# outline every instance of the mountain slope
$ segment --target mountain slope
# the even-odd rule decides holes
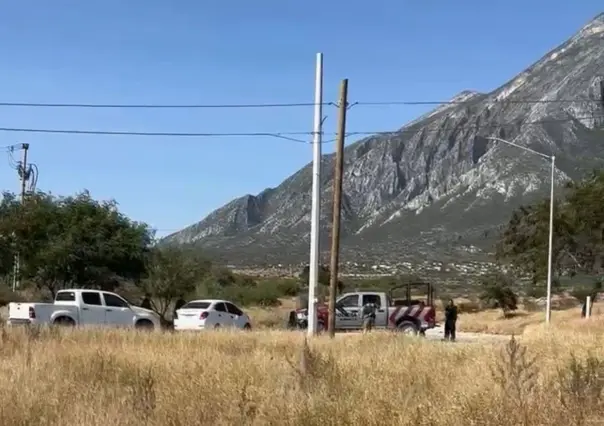
[[[550,165],[545,159],[485,138],[497,136],[557,157],[556,179],[558,183],[581,175],[583,171],[601,165],[599,158],[604,158],[604,137],[597,129],[604,127],[604,106],[601,101],[604,64],[604,13],[587,24],[573,37],[501,87],[488,94],[465,91],[446,104],[391,133],[372,136],[350,145],[345,150],[345,165],[342,234],[345,260],[370,257],[395,259],[407,256],[434,256],[457,255],[471,244],[487,243],[515,206],[542,195],[549,185]],[[167,237],[166,242],[193,243],[217,253],[226,253],[229,261],[242,260],[257,262],[264,259],[283,262],[307,256],[310,221],[312,165],[308,164],[275,188],[270,188],[255,196],[249,195],[239,198],[216,210],[200,222]],[[331,201],[333,170],[333,154],[322,158],[322,247],[327,247],[331,218]]]

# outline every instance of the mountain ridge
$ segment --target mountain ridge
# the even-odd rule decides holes
[[[569,39],[550,51],[522,72],[489,93],[466,90],[460,92],[447,103],[409,122],[396,131],[367,137],[346,146],[344,155],[345,171],[343,186],[342,243],[347,259],[366,255],[399,257],[416,253],[442,255],[460,252],[448,235],[464,235],[457,245],[468,247],[476,244],[475,237],[498,228],[513,206],[542,195],[549,186],[549,165],[540,158],[523,155],[517,149],[485,139],[492,135],[559,157],[556,183],[580,176],[583,171],[599,163],[603,153],[596,142],[598,129],[604,125],[604,106],[601,102],[602,78],[596,74],[604,67],[604,12],[588,23]],[[206,249],[249,260],[260,259],[302,258],[307,254],[310,225],[310,195],[312,163],[308,163],[277,186],[265,189],[257,195],[247,194],[214,211],[201,221],[165,238],[164,242],[196,244]],[[333,153],[322,156],[322,201],[321,218],[322,246],[326,248],[331,222],[331,197],[333,173]],[[458,220],[449,220],[448,215],[462,215]],[[464,216],[476,218],[466,225]]]

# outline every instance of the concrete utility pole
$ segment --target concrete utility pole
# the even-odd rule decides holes
[[[24,203],[27,185],[30,175],[30,170],[27,163],[27,157],[28,153],[29,145],[28,143],[22,143],[21,148],[23,153],[22,160],[18,166],[17,169],[21,185],[20,201],[23,206]],[[15,291],[20,287],[20,255],[18,250],[14,258],[14,262],[12,286],[12,290]]]
[[[335,337],[335,303],[337,290],[339,266],[340,234],[341,205],[342,197],[342,185],[344,162],[343,163],[345,138],[347,103],[348,80],[344,79],[341,83],[340,88],[338,129],[336,144],[335,169],[334,173],[333,196],[333,210],[332,233],[331,250],[329,303],[328,331],[331,338]]]
[[[316,300],[316,293],[319,277],[319,245],[320,241],[319,234],[319,227],[321,203],[321,161],[322,123],[323,119],[322,114],[323,76],[323,53],[317,53],[316,58],[315,89],[314,123],[313,142],[313,171],[312,194],[310,245],[309,278],[308,303],[308,335],[312,336],[316,333],[317,327]]]

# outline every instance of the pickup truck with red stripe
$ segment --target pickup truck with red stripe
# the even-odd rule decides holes
[[[336,310],[335,325],[336,331],[349,331],[362,329],[363,322],[360,313],[363,306],[369,303],[377,305],[375,324],[375,329],[390,329],[408,334],[423,334],[428,329],[434,328],[436,324],[435,317],[435,309],[432,302],[432,297],[428,297],[428,301],[418,300],[413,300],[409,297],[405,300],[395,300],[386,292],[361,291],[342,294],[336,301]],[[324,330],[328,322],[328,305],[317,303],[316,307],[317,311],[317,325],[318,331]],[[308,309],[303,308],[296,311],[299,326],[306,329]]]

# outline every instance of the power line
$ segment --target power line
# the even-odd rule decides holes
[[[526,125],[537,125],[563,123],[591,119],[604,119],[604,115],[589,115],[587,116],[569,117],[556,119],[556,118],[527,121],[520,120],[506,123],[498,123],[461,125],[457,125],[445,126],[445,128],[439,127],[428,129],[425,127],[415,127],[416,123],[411,126],[399,130],[389,131],[378,131],[374,132],[368,131],[355,131],[347,132],[345,136],[371,136],[388,135],[430,133],[436,133],[446,131],[450,129],[459,130],[473,130],[494,129],[510,127],[522,127]]]
[[[474,104],[478,101],[474,99],[472,100],[461,100],[457,101],[453,100],[447,101],[395,101],[382,101],[366,102],[362,101],[353,103],[354,105],[367,106],[395,106],[399,105],[404,106],[435,105],[455,105]],[[499,105],[504,104],[559,104],[580,102],[601,103],[601,99],[565,99],[543,100],[524,100],[520,99],[516,100],[512,99],[505,99],[503,100],[494,100],[493,104]]]
[[[0,102],[0,107],[41,108],[72,108],[95,109],[213,109],[243,109],[266,108],[309,107],[315,106],[315,102],[266,103],[234,104],[105,104],[83,103],[52,103],[30,102]],[[397,106],[444,105],[460,105],[477,103],[475,98],[468,100],[397,100],[375,101],[360,101],[352,102],[351,105],[366,106]],[[575,98],[577,99],[553,99],[549,100],[539,99],[514,99],[494,100],[493,104],[559,104],[580,102],[601,103],[602,99]],[[338,106],[337,102],[323,102],[322,106]]]
[[[308,144],[307,140],[300,138],[304,136],[312,136],[313,132],[308,131],[266,132],[229,132],[225,133],[215,132],[151,132],[98,130],[64,129],[22,128],[16,128],[0,127],[0,132],[38,133],[88,135],[155,137],[185,137],[189,138],[228,137],[271,137],[299,143]],[[478,124],[464,125],[458,125],[454,123],[450,126],[440,127],[430,129],[425,127],[419,128],[414,125],[391,131],[348,131],[345,136],[369,136],[392,135],[440,132],[445,131],[449,128],[459,130],[500,128],[512,126],[517,127],[521,126],[560,123],[591,119],[604,119],[604,115],[589,115],[576,117],[544,119],[531,121],[520,120],[506,123],[492,123],[485,125]],[[10,146],[3,149],[11,149]]]
[[[126,131],[113,131],[91,130],[69,129],[47,129],[25,128],[0,128],[0,132],[40,133],[61,134],[92,135],[123,136],[165,137],[262,137],[272,137],[305,144],[309,142],[292,136],[299,136],[312,134],[312,132],[253,132],[231,133],[200,133],[178,132],[148,132]]]
[[[268,103],[246,104],[101,104],[79,103],[37,103],[15,102],[0,102],[0,107],[22,107],[45,108],[91,108],[110,109],[114,108],[135,109],[215,109],[258,108],[274,108],[297,107],[307,107],[314,106],[315,103],[302,102],[282,103]],[[335,105],[329,102],[322,105]]]

